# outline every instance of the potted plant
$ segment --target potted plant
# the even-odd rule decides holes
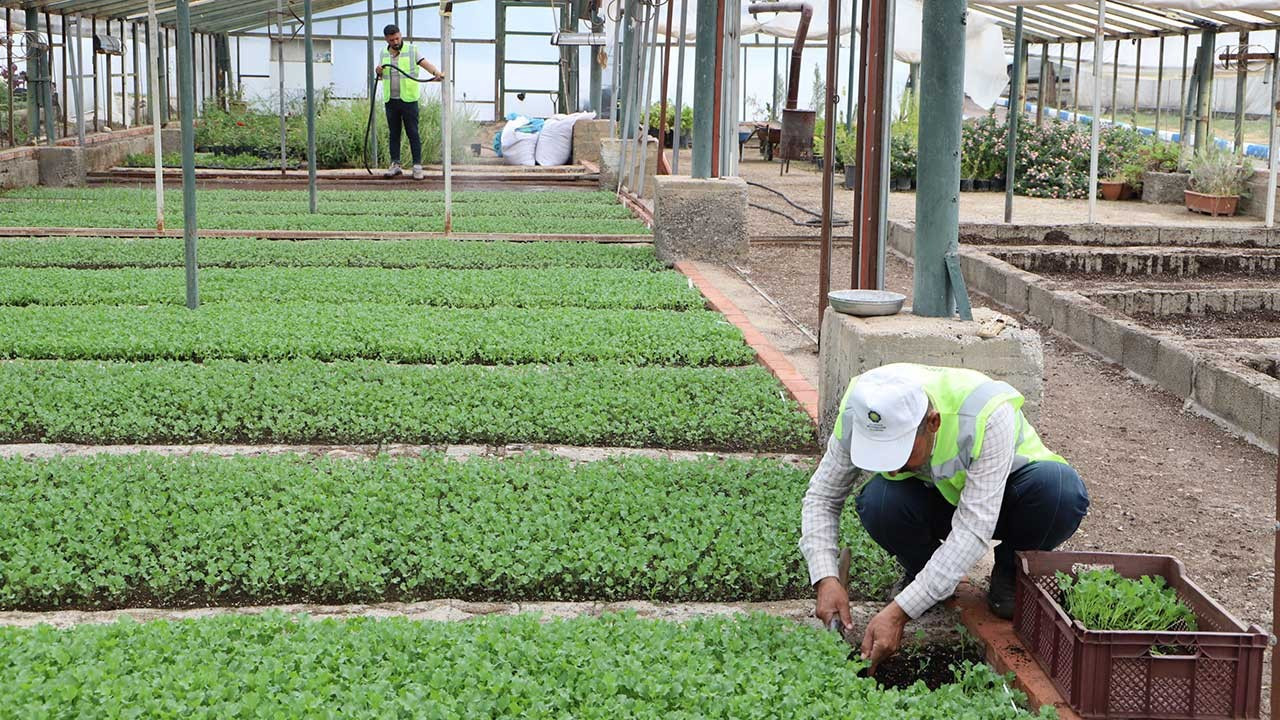
[[[1112,201],[1117,201],[1131,197],[1126,193],[1129,189],[1126,184],[1125,178],[1121,175],[1113,175],[1108,177],[1099,179],[1099,186],[1101,195],[1103,200]]]
[[[1237,212],[1240,197],[1248,193],[1248,183],[1253,175],[1252,163],[1246,158],[1240,158],[1211,144],[1207,149],[1196,153],[1191,161],[1189,189],[1184,192],[1185,207],[1189,210],[1216,216],[1230,216]]]
[[[1166,204],[1174,204],[1183,202],[1185,197],[1184,193],[1189,186],[1190,175],[1186,171],[1187,161],[1183,156],[1182,148],[1179,144],[1163,141],[1154,141],[1144,146],[1140,151],[1140,161],[1143,166],[1142,181],[1142,200],[1149,203]]]
[[[847,129],[842,126],[836,131],[836,149],[837,157],[844,165],[844,187],[849,190],[853,190],[856,173],[856,131]]]
[[[900,191],[910,190],[912,181],[916,175],[917,165],[917,151],[910,136],[904,133],[895,133],[891,138],[890,174],[894,189]]]

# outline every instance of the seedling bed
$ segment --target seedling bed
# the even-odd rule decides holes
[[[1233,313],[1222,313],[1208,309],[1204,314],[1164,315],[1141,313],[1133,315],[1135,319],[1150,327],[1175,333],[1189,339],[1253,338],[1280,338],[1280,312],[1272,310],[1256,310]]]
[[[1116,276],[1132,278],[1178,280],[1208,276],[1223,277],[1273,277],[1280,268],[1280,253],[1275,250],[1178,250],[1160,248],[1142,249],[1073,249],[984,247],[985,252],[1022,270],[1053,277],[1083,277]]]
[[[1269,636],[1256,625],[1246,627],[1186,577],[1181,562],[1170,556],[1109,553],[1029,552],[1019,554],[1014,627],[1021,642],[1030,651],[1067,702],[1085,718],[1163,718],[1171,720],[1214,718],[1258,718],[1263,654]],[[1179,599],[1194,611],[1199,631],[1134,632],[1089,630],[1065,612],[1055,573],[1076,574],[1081,567],[1111,567],[1125,577],[1160,576],[1175,590]]]

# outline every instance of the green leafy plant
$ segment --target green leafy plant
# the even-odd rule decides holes
[[[362,240],[332,239],[293,241],[206,237],[200,239],[199,262],[205,273],[211,268],[292,267],[484,269],[612,269],[653,272],[662,268],[652,247],[583,243],[434,240]],[[0,238],[0,267],[107,269],[183,267],[182,239],[58,238]],[[587,273],[580,276],[588,291],[608,294],[603,288],[592,288],[594,276],[607,282],[610,276]],[[440,274],[440,281],[453,298],[463,298],[462,285],[449,283],[447,274]],[[627,283],[648,284],[648,279],[629,274]],[[87,282],[88,275],[80,275],[78,282]],[[519,284],[520,278],[512,276],[510,280]],[[613,293],[624,290],[616,284]]]
[[[1179,144],[1160,140],[1154,140],[1147,143],[1140,149],[1139,154],[1144,171],[1168,173],[1180,172],[1185,164],[1182,149]]]
[[[1249,193],[1249,182],[1254,174],[1252,163],[1248,158],[1238,158],[1232,153],[1211,144],[1208,148],[1197,152],[1193,157],[1190,164],[1190,186],[1193,191],[1208,195],[1223,196],[1238,196],[1247,197]]]
[[[912,138],[905,134],[896,133],[891,136],[890,149],[891,153],[890,160],[890,173],[892,178],[915,178],[917,166],[917,151]]]
[[[961,149],[962,155],[962,177],[988,180],[1003,176],[1006,170],[1007,124],[996,119],[993,113],[989,113],[981,118],[967,122],[962,127]]]
[[[836,144],[837,161],[847,165],[856,162],[857,139],[856,134],[856,128],[850,130],[842,123],[836,130],[836,134],[835,138]]]
[[[675,461],[632,457],[581,463],[540,454],[499,459],[472,458],[464,462],[433,453],[414,458],[359,460],[305,459],[293,456],[225,457],[102,456],[41,461],[0,460],[0,538],[9,553],[0,607],[45,608],[288,602],[356,602],[443,598],[535,600],[764,600],[811,596],[804,558],[793,547],[801,488],[812,469],[768,459]],[[877,598],[895,579],[895,564],[848,512],[841,534],[854,553],[851,584],[854,597]],[[511,558],[494,555],[497,548],[519,549]],[[161,552],[152,543],[163,536]]]
[[[6,700],[0,717],[37,717],[55,706],[68,716],[124,717],[148,706],[182,717],[312,717],[326,715],[361,720],[392,717],[496,718],[500,717],[658,720],[691,717],[731,720],[769,715],[797,720],[824,720],[837,713],[848,720],[951,720],[958,718],[1001,720],[1057,717],[1050,706],[1034,714],[1019,707],[1026,697],[984,664],[955,667],[955,682],[932,692],[920,685],[897,691],[879,691],[875,679],[854,676],[861,663],[846,660],[850,647],[828,633],[800,627],[790,620],[761,616],[702,619],[677,624],[620,615],[542,622],[536,616],[486,617],[463,623],[364,618],[320,621],[273,612],[255,616],[231,615],[179,622],[84,624],[65,631],[41,627],[0,629],[0,692]]]
[[[521,442],[766,451],[812,450],[815,444],[814,429],[795,401],[783,396],[775,379],[763,367],[723,368],[636,367],[612,364],[490,367],[477,365],[394,365],[373,361],[282,360],[271,364],[216,360],[200,363],[158,361],[146,363],[12,360],[0,364],[0,442],[155,443],[380,443],[384,442],[505,444]]]
[[[1179,600],[1175,591],[1167,586],[1163,577],[1143,576],[1137,579],[1128,579],[1109,567],[1081,571],[1075,577],[1061,572],[1056,573],[1056,581],[1063,598],[1064,610],[1091,630],[1126,630],[1141,631],[1196,630],[1197,625],[1195,613]]]

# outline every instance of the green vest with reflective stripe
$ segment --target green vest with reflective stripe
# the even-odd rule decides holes
[[[410,79],[392,69],[383,67],[383,95],[384,103],[392,98],[393,82],[399,85],[399,99],[405,102],[414,103],[418,102],[421,94],[421,84]],[[393,63],[389,48],[384,46],[380,64],[384,66],[394,64],[414,78],[418,77],[420,55],[416,46],[406,42],[402,46],[399,54]]]
[[[969,467],[981,454],[987,422],[991,414],[1002,405],[1009,404],[1015,411],[1015,456],[1011,471],[1015,471],[1032,462],[1045,461],[1066,463],[1065,459],[1047,449],[1021,411],[1024,397],[1010,385],[973,370],[905,364],[895,366],[901,371],[917,380],[941,418],[929,467],[922,472],[881,473],[886,479],[896,481],[916,478],[933,484],[952,505],[958,504]],[[843,397],[833,434],[844,451],[848,452],[855,420],[844,423],[850,395],[860,377],[854,377]]]

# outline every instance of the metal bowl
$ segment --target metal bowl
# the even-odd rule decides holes
[[[829,292],[828,296],[831,308],[840,313],[862,317],[894,315],[901,311],[906,299],[904,295],[889,291],[853,289]]]

